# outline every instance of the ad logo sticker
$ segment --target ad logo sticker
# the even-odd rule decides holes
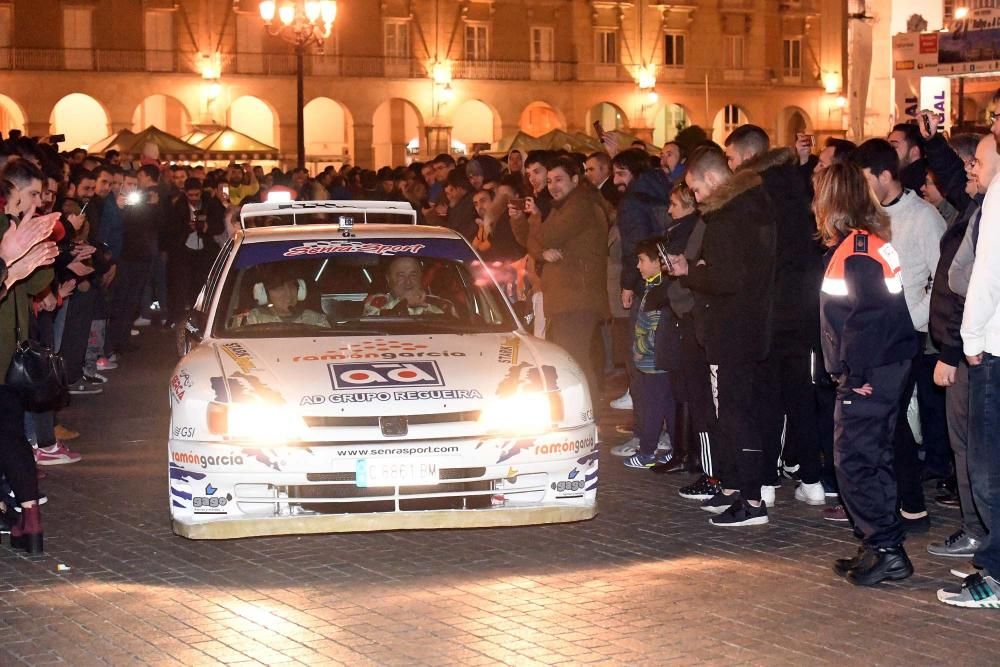
[[[405,363],[387,362],[357,363],[329,363],[328,367],[333,388],[343,390],[378,388],[423,387],[444,387],[443,379],[436,361],[414,361]]]

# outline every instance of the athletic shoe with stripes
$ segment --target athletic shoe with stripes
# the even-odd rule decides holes
[[[937,596],[940,601],[948,605],[969,608],[985,608],[1000,609],[1000,583],[991,576],[983,576],[979,573],[967,574],[952,569],[953,574],[963,579],[962,587],[958,588],[946,587],[938,590]]]
[[[640,453],[636,453],[624,461],[625,467],[636,469],[643,469],[652,468],[656,463],[656,457],[651,455],[647,456]]]

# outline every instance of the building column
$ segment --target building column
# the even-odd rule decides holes
[[[363,123],[355,122],[353,126],[354,132],[354,147],[353,164],[356,166],[362,166],[366,168],[373,168],[374,156],[374,148],[373,144],[374,134],[374,127],[372,123]]]
[[[24,134],[28,136],[37,137],[41,137],[48,136],[51,132],[50,124],[47,120],[43,122],[39,121],[33,121],[25,119]]]
[[[278,127],[278,140],[277,145],[280,155],[280,162],[283,169],[290,169],[296,167],[297,155],[297,126],[294,120],[294,112],[290,115],[293,120],[288,123],[279,122]]]

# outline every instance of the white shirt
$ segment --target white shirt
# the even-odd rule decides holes
[[[936,208],[911,191],[906,191],[897,202],[884,208],[891,220],[891,243],[899,255],[904,295],[914,327],[921,332],[928,332],[931,285],[940,255],[940,240],[946,229],[946,223]]]
[[[1000,172],[989,184],[981,211],[978,241],[976,247],[976,255],[965,304],[961,333],[966,356],[975,356],[985,352],[1000,357],[1000,268]]]
[[[188,234],[185,245],[188,249],[195,250],[200,250],[204,249],[204,243],[197,231],[193,231]],[[189,204],[189,208],[192,220],[195,220],[201,209],[196,209]]]

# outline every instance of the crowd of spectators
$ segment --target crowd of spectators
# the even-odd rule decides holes
[[[862,543],[857,555],[832,564],[836,572],[858,586],[907,578],[914,571],[902,545],[908,533],[928,531],[931,523],[923,484],[938,481],[937,506],[961,511],[954,534],[927,547],[936,556],[970,558],[982,572],[938,593],[945,603],[976,607],[1000,605],[1000,494],[1000,457],[988,441],[1000,418],[994,397],[1000,351],[1000,267],[998,163],[999,120],[994,112],[990,134],[944,137],[932,115],[859,145],[835,137],[816,147],[810,134],[799,134],[793,147],[773,147],[763,128],[741,125],[719,144],[669,142],[653,157],[642,143],[619,147],[615,134],[601,137],[607,150],[588,154],[541,150],[457,159],[446,153],[405,167],[269,170],[248,163],[221,168],[124,160],[113,151],[98,156],[12,135],[0,147],[2,323],[0,364],[7,368],[19,337],[30,336],[62,353],[70,396],[98,394],[117,365],[130,363],[140,327],[176,327],[191,307],[219,249],[237,229],[241,206],[278,197],[302,200],[354,199],[410,202],[422,224],[447,227],[462,235],[505,281],[508,297],[529,303],[534,334],[562,346],[580,365],[596,403],[611,380],[626,379],[629,389],[610,404],[633,415],[615,430],[633,437],[611,449],[631,469],[696,476],[679,493],[700,503],[720,528],[768,524],[782,481],[795,483],[794,499],[822,509],[823,519],[853,528]],[[16,392],[0,384],[0,467],[9,490],[2,503],[16,545],[33,552],[42,549],[36,466],[74,463],[82,457],[66,443],[80,434],[59,419],[59,407],[27,412]]]

